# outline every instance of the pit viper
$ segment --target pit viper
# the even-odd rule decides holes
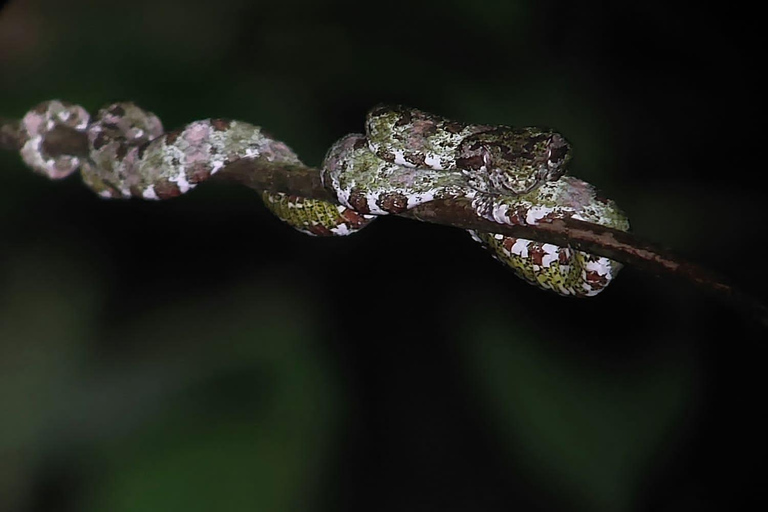
[[[337,203],[262,190],[261,194],[267,208],[295,229],[316,236],[348,235],[360,230],[378,216],[396,214],[433,200],[459,198],[470,199],[477,215],[500,224],[531,225],[560,218],[577,219],[625,231],[629,229],[628,219],[613,201],[603,198],[592,185],[566,174],[571,157],[570,145],[562,135],[549,129],[467,124],[408,107],[379,105],[366,114],[365,133],[347,134],[330,147],[321,168],[322,184],[336,196]],[[30,169],[54,179],[66,177],[79,169],[84,183],[103,198],[165,199],[183,194],[238,159],[256,159],[262,167],[273,165],[304,165],[288,146],[270,136],[259,127],[239,121],[216,119],[197,120],[177,130],[165,132],[158,117],[129,102],[115,103],[99,110],[93,118],[81,106],[55,100],[40,104],[25,115],[20,126],[25,140],[20,154]],[[472,236],[524,281],[565,296],[585,297],[597,295],[617,276],[621,263],[567,247],[491,233],[469,231]],[[44,136],[59,125],[85,133],[88,143],[87,156],[48,155]]]

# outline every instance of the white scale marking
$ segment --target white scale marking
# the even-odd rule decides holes
[[[431,190],[420,194],[410,195],[406,195],[407,199],[407,204],[406,208],[410,209],[430,201],[434,200],[435,196],[435,190]]]
[[[492,214],[493,220],[498,223],[505,224],[509,223],[509,218],[508,214],[509,210],[509,206],[506,204],[501,204],[492,209]]]
[[[554,211],[554,208],[543,206],[532,206],[528,211],[526,215],[526,224],[536,224],[540,220],[546,216]]]
[[[521,239],[517,239],[513,245],[510,252],[519,256],[523,258],[528,258],[528,247],[531,240]]]
[[[256,148],[249,147],[245,149],[245,154],[244,156],[248,158],[252,158],[259,157],[260,155],[260,151]]]
[[[585,270],[595,272],[602,276],[610,275],[611,271],[611,266],[609,260],[606,258],[601,257],[594,261],[588,261],[585,266]]]
[[[176,183],[181,193],[185,193],[191,189],[194,186],[188,182],[186,174],[182,169],[177,176],[169,178],[169,181]]]
[[[541,247],[545,254],[542,258],[542,267],[550,267],[550,265],[558,260],[558,247],[552,244],[548,244],[544,243]]]
[[[331,229],[331,232],[335,234],[335,235],[344,236],[351,234],[352,232],[348,227],[346,223],[343,223],[339,224],[335,227]]]
[[[405,155],[404,151],[400,150],[394,150],[393,155],[394,153],[394,163],[400,165],[408,167],[413,167],[415,166],[411,163],[406,161],[405,159]]]
[[[216,173],[224,167],[224,162],[220,160],[213,160],[211,163],[212,168],[211,171],[211,175],[215,174]]]
[[[440,170],[444,170],[440,156],[432,153],[427,153],[425,156],[425,165],[433,169]]]
[[[145,199],[156,200],[160,198],[157,195],[153,184],[148,187],[142,193],[142,197]]]

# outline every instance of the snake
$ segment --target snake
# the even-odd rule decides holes
[[[499,224],[534,225],[558,219],[577,219],[624,231],[630,230],[628,219],[613,201],[604,197],[590,184],[567,174],[571,158],[571,146],[561,134],[550,129],[463,123],[410,107],[395,105],[377,105],[367,113],[363,133],[347,134],[331,146],[320,168],[322,183],[337,199],[333,202],[266,190],[259,192],[267,209],[299,232],[314,236],[344,236],[358,232],[379,216],[401,213],[431,201],[461,198],[470,200],[476,215]],[[37,105],[24,116],[20,125],[25,141],[20,150],[23,161],[33,170],[52,179],[62,179],[79,170],[84,183],[102,198],[167,199],[182,195],[238,159],[257,159],[259,166],[304,166],[292,149],[257,126],[240,121],[211,118],[192,122],[177,130],[165,132],[159,118],[131,102],[114,103],[99,110],[92,118],[83,107],[54,99]],[[597,295],[611,283],[623,265],[615,260],[567,247],[494,233],[469,230],[470,235],[517,276],[538,287],[564,296],[587,297]],[[88,143],[87,156],[48,154],[44,139],[58,125],[85,133]]]

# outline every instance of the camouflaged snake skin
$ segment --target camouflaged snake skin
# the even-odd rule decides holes
[[[346,135],[331,147],[323,163],[322,176],[325,186],[335,192],[338,204],[279,193],[261,192],[266,206],[289,225],[309,235],[347,235],[364,227],[377,216],[398,213],[435,199],[463,197],[471,200],[478,215],[498,223],[531,225],[557,218],[575,218],[627,231],[629,222],[612,201],[600,198],[590,184],[564,175],[570,156],[570,145],[560,134],[546,129],[464,124],[407,107],[378,106],[368,112],[365,134]],[[183,194],[239,158],[258,159],[260,166],[303,164],[288,146],[264,133],[259,127],[237,121],[210,119],[193,122],[178,130],[164,133],[159,118],[126,101],[105,107],[92,119],[82,107],[54,100],[40,104],[25,115],[21,125],[27,140],[21,150],[23,160],[35,171],[58,180],[80,169],[84,183],[104,198],[165,199]],[[563,295],[582,297],[598,294],[610,283],[622,265],[609,259],[563,247],[489,233],[470,233],[527,282]],[[42,141],[45,134],[60,124],[86,133],[90,150],[87,158],[47,155]]]
[[[35,171],[54,179],[63,178],[80,168],[83,182],[101,196],[107,198],[122,198],[165,199],[184,194],[216,173],[227,164],[241,158],[257,159],[262,166],[277,164],[303,165],[287,145],[268,136],[259,127],[238,121],[209,119],[193,122],[178,130],[165,133],[159,118],[130,102],[116,103],[101,109],[92,120],[81,106],[54,100],[39,104],[25,115],[21,125],[28,139],[21,151],[23,160]],[[360,229],[374,218],[332,203],[282,194],[263,192],[262,196],[267,207],[296,229],[312,235],[345,235]],[[42,136],[57,125],[65,125],[86,132],[89,144],[89,158],[81,159],[65,156],[52,157],[46,154],[41,144]]]
[[[345,136],[332,146],[324,162],[323,181],[334,190],[340,203],[363,213],[380,215],[398,213],[432,200],[462,197],[471,199],[478,215],[498,223],[514,225],[531,225],[557,218],[572,218],[623,230],[629,230],[628,220],[612,201],[601,198],[590,184],[564,175],[570,156],[570,144],[559,134],[547,129],[464,124],[411,108],[379,106],[368,112],[366,133]],[[560,294],[581,297],[596,295],[610,283],[622,266],[613,260],[564,247],[496,234],[471,232],[472,236],[492,251],[497,259],[506,264],[520,277],[533,284]]]

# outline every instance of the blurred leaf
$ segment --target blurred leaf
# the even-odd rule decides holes
[[[2,416],[0,423],[0,510],[13,510],[12,503],[22,502],[30,482],[28,478],[38,463],[57,442],[46,434],[59,423],[61,409],[66,409],[70,391],[83,363],[94,315],[102,292],[94,279],[95,265],[88,266],[79,250],[50,251],[50,245],[35,243],[22,247],[5,248],[7,255],[0,260],[0,405]]]
[[[168,407],[125,436],[104,445],[102,456],[107,469],[97,482],[88,510],[130,511],[183,510],[188,512],[218,510],[308,510],[316,501],[333,431],[338,419],[338,402],[331,374],[321,352],[314,345],[317,326],[302,305],[299,292],[279,288],[277,283],[261,280],[202,303],[176,304],[134,326],[148,337],[142,342],[167,344],[164,326],[172,326],[175,338],[189,345],[192,354],[189,365],[200,370],[182,391],[166,402]]]
[[[628,511],[653,463],[659,463],[664,447],[676,433],[688,401],[694,393],[693,370],[691,363],[674,354],[658,354],[635,365],[597,361],[587,353],[567,354],[557,352],[568,348],[547,343],[539,334],[547,331],[529,329],[524,319],[505,319],[504,325],[492,317],[476,332],[467,348],[480,385],[502,437],[518,463],[527,468],[546,486],[548,493],[565,497],[574,504],[574,509]]]

